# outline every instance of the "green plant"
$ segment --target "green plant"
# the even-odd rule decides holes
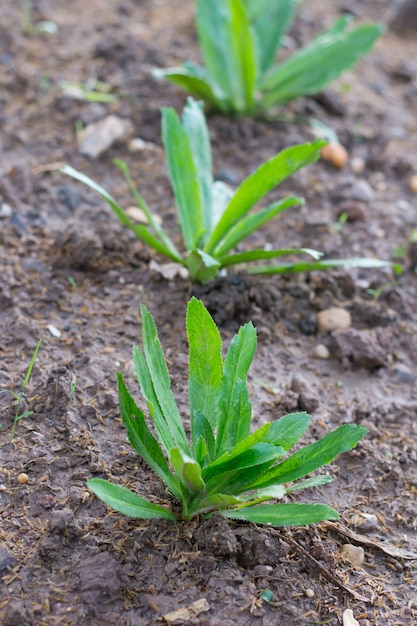
[[[327,30],[323,32],[310,43],[278,64],[276,60],[278,50],[282,47],[285,35],[293,21],[298,0],[196,0],[196,25],[204,67],[191,63],[178,67],[154,71],[155,77],[164,77],[223,112],[254,116],[303,95],[316,93],[353,65],[371,49],[383,29],[377,25],[361,25],[351,31],[346,30],[351,20],[348,16],[340,18]]]
[[[338,517],[337,511],[326,505],[286,502],[278,504],[264,504],[272,500],[282,500],[289,494],[310,487],[326,484],[332,480],[329,475],[319,475],[295,482],[333,460],[337,455],[354,447],[367,431],[360,425],[346,424],[282,460],[307,429],[312,418],[305,413],[289,414],[272,423],[267,423],[250,433],[252,408],[247,385],[247,375],[256,347],[256,331],[251,323],[245,324],[233,338],[224,360],[221,355],[222,345],[220,334],[213,320],[201,302],[193,297],[188,303],[186,325],[189,347],[189,374],[188,381],[190,436],[188,440],[171,388],[169,375],[154,321],[145,306],[141,305],[143,349],[134,346],[133,357],[136,374],[154,426],[156,437],[147,424],[145,417],[128,390],[121,374],[117,375],[121,415],[131,444],[140,456],[161,479],[180,505],[182,518],[189,519],[199,515],[219,512],[226,517],[279,526],[307,524]],[[87,482],[88,487],[109,506],[130,517],[178,519],[171,509],[152,503],[127,489],[102,479],[94,478]]]
[[[281,182],[303,167],[316,161],[319,157],[320,148],[326,143],[321,140],[287,148],[263,164],[233,192],[221,182],[213,182],[210,139],[201,103],[189,99],[183,113],[182,122],[171,107],[162,110],[162,136],[170,178],[176,202],[183,240],[184,254],[180,251],[152,213],[145,201],[135,187],[126,164],[119,160],[114,161],[123,173],[138,205],[146,217],[148,225],[133,223],[129,216],[108,192],[88,177],[69,166],[64,166],[61,171],[95,190],[110,206],[122,224],[131,229],[140,240],[168,258],[181,264],[188,269],[192,281],[205,282],[215,277],[221,269],[234,265],[275,258],[290,254],[305,253],[316,259],[312,262],[292,262],[278,265],[256,266],[249,268],[250,273],[272,273],[295,272],[334,267],[380,267],[390,265],[386,262],[373,259],[337,259],[320,261],[321,253],[308,248],[266,250],[262,247],[242,252],[231,252],[244,240],[263,225],[289,208],[303,203],[303,199],[293,196],[274,202],[266,207],[251,213],[252,208]]]
[[[10,389],[1,390],[0,393],[10,393],[14,397],[17,402],[16,410],[11,432],[10,435],[10,440],[12,440],[14,436],[17,426],[18,422],[22,419],[28,417],[33,414],[33,411],[27,411],[20,413],[21,404],[24,398],[26,389],[30,379],[32,372],[42,340],[40,339],[38,342],[33,354],[24,379],[20,392],[18,393]]]

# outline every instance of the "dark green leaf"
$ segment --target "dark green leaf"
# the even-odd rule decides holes
[[[221,263],[222,267],[227,267],[233,265],[244,263],[249,263],[258,260],[262,260],[297,254],[308,254],[317,259],[323,254],[318,251],[306,248],[301,248],[299,249],[288,249],[266,250],[262,249],[250,250],[245,252],[233,254],[226,256],[221,259]],[[281,267],[293,267],[304,264],[295,262],[276,266],[256,266],[253,268],[248,268],[248,271],[254,274],[259,273],[268,273],[266,272],[256,271],[259,267],[263,268],[270,267],[274,268]],[[314,265],[317,263],[305,262],[304,265]]]
[[[271,424],[269,432],[264,441],[270,442],[276,445],[280,445],[286,452],[299,440],[308,428],[311,423],[311,416],[304,412],[295,413],[287,414]]]
[[[258,505],[223,511],[221,513],[223,516],[231,519],[240,519],[255,523],[279,527],[282,526],[296,526],[317,523],[324,520],[334,520],[339,519],[339,514],[332,508],[326,505],[318,504],[301,504],[286,503],[282,504]]]

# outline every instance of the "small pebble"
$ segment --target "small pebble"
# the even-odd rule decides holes
[[[341,549],[341,554],[344,558],[350,562],[355,565],[360,565],[364,562],[365,556],[364,549],[359,546],[355,546],[351,544],[344,544]]]
[[[329,358],[330,357],[330,353],[327,347],[323,344],[318,344],[315,348],[313,354],[316,358],[325,360]]]
[[[6,218],[11,216],[13,212],[11,207],[6,203],[2,203],[0,207],[0,218]]]
[[[29,479],[28,475],[26,473],[22,472],[17,476],[17,480],[19,484],[27,484]]]
[[[320,152],[322,159],[330,163],[334,168],[338,169],[342,169],[346,164],[348,160],[348,153],[344,146],[340,144],[335,143],[331,143],[322,147]]]
[[[358,621],[354,618],[353,611],[350,609],[346,609],[343,613],[343,618],[342,616],[343,622],[343,626],[360,626]]]
[[[413,193],[417,194],[417,174],[413,174],[415,175],[411,175],[408,182],[410,191]]]
[[[358,180],[353,186],[350,192],[350,196],[352,199],[367,203],[372,202],[375,196],[375,192],[371,185],[365,180]]]
[[[350,167],[353,173],[356,174],[361,174],[365,171],[366,164],[365,160],[361,157],[354,157],[350,162]]]
[[[307,588],[309,589],[305,589],[305,596],[309,598],[313,598],[315,595],[315,593],[313,589]]]
[[[52,325],[48,325],[48,329],[50,333],[53,337],[60,338],[62,335],[61,331],[57,328],[51,324]]]
[[[344,309],[336,307],[320,311],[317,315],[318,332],[328,332],[348,329],[351,325],[352,322],[350,313]]]

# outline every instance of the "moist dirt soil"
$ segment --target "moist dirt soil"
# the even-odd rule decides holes
[[[186,94],[151,77],[151,69],[199,59],[191,0],[99,0],[63,2],[33,0],[29,24],[22,33],[22,18],[29,15],[19,2],[2,0],[0,31],[0,166],[1,170],[0,273],[0,623],[5,626],[199,624],[203,626],[246,626],[336,624],[371,626],[417,625],[417,306],[416,249],[408,240],[416,226],[417,124],[417,32],[407,20],[395,31],[388,26],[394,4],[386,0],[351,1],[348,8],[358,20],[383,21],[388,29],[371,54],[319,96],[299,99],[268,120],[234,119],[208,115],[216,176],[235,187],[265,160],[289,145],[312,140],[311,117],[333,129],[349,152],[349,163],[339,171],[323,160],[292,177],[270,196],[293,193],[305,197],[305,206],[292,210],[252,237],[248,244],[316,248],[331,257],[373,256],[388,260],[399,254],[405,271],[399,277],[390,270],[356,270],[259,277],[233,272],[201,287],[179,277],[165,278],[154,263],[165,264],[125,229],[99,197],[57,171],[66,162],[97,180],[126,207],[134,204],[113,158],[128,161],[136,184],[167,227],[177,233],[175,211],[160,139],[160,107],[172,106],[181,111]],[[327,468],[335,482],[305,494],[304,500],[328,503],[340,512],[340,521],[301,528],[272,528],[229,522],[219,516],[182,523],[128,519],[110,510],[85,488],[88,477],[104,477],[170,507],[169,497],[160,482],[130,448],[118,409],[115,372],[120,370],[138,398],[130,350],[140,337],[139,303],[145,303],[156,319],[181,412],[187,420],[187,347],[183,322],[187,301],[193,294],[202,299],[214,316],[226,345],[241,324],[252,319],[258,330],[258,346],[250,376],[254,426],[292,411],[307,410],[314,418],[304,443],[313,441],[344,422],[363,423],[370,432],[352,452],[344,454]],[[286,43],[293,49],[309,41],[348,6],[343,2],[304,2]],[[79,129],[111,115],[127,120],[128,135],[95,158],[80,153]],[[75,97],[63,81],[93,85],[96,80],[110,84],[113,102],[93,102]],[[351,327],[326,333],[317,324],[317,313],[335,306],[351,313]],[[12,437],[18,395],[38,339],[43,341],[19,412],[33,413],[19,420]],[[56,33],[39,32],[42,19],[58,25]]]

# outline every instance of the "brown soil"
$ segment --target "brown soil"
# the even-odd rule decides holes
[[[150,69],[198,57],[190,0],[176,4],[165,0],[34,1],[32,21],[51,20],[59,26],[59,33],[22,35],[20,3],[3,0],[0,30],[1,171],[0,389],[19,391],[38,338],[42,344],[22,408],[34,413],[19,422],[13,440],[9,440],[17,404],[7,392],[1,394],[0,507],[0,623],[4,625],[138,625],[168,623],[213,626],[341,624],[344,610],[350,608],[361,626],[417,624],[417,386],[417,326],[415,252],[411,247],[402,276],[371,270],[257,278],[231,274],[202,288],[177,278],[169,282],[148,267],[152,254],[128,233],[94,194],[54,170],[54,164],[66,162],[95,178],[126,206],[132,202],[112,158],[125,158],[142,193],[170,227],[176,220],[160,142],[160,106],[182,107],[186,96],[168,84],[153,82]],[[140,335],[139,303],[145,302],[156,318],[181,410],[186,413],[186,353],[184,314],[191,293],[201,296],[214,315],[226,342],[241,323],[252,319],[258,329],[259,345],[250,377],[255,424],[300,408],[314,414],[307,443],[343,422],[362,422],[370,433],[355,449],[330,465],[335,482],[307,497],[333,505],[341,514],[340,524],[278,530],[230,523],[221,518],[180,523],[129,520],[111,511],[87,491],[85,481],[100,475],[162,501],[167,497],[161,485],[130,448],[119,417],[114,371],[122,371],[131,388],[135,388],[130,348]],[[254,238],[285,247],[303,245],[323,250],[328,256],[374,256],[390,259],[416,226],[417,196],[407,187],[410,174],[417,174],[417,44],[415,32],[410,38],[388,31],[374,51],[321,97],[301,99],[281,112],[291,118],[314,116],[333,128],[350,153],[350,164],[338,172],[322,161],[293,177],[282,189],[306,197],[306,207],[294,210]],[[209,119],[216,173],[236,183],[283,147],[312,138],[309,126],[296,122],[226,119],[214,114]],[[132,121],[133,135],[154,144],[132,154],[125,140],[94,160],[79,154],[74,126],[100,119],[111,113]],[[305,2],[292,35],[299,45],[326,26],[346,2]],[[64,94],[60,81],[84,82],[93,77],[108,82],[120,95],[113,104],[88,103]],[[341,333],[318,335],[316,312],[336,305],[352,314],[353,327]],[[349,9],[361,20],[389,20],[390,1],[349,2]],[[346,543],[365,548],[365,561],[356,566],[341,554]],[[313,358],[316,345],[327,345],[331,355],[326,361]],[[266,588],[274,592],[271,604],[260,598]],[[21,471],[29,476],[26,485],[16,480]],[[350,217],[341,227],[339,213]]]

